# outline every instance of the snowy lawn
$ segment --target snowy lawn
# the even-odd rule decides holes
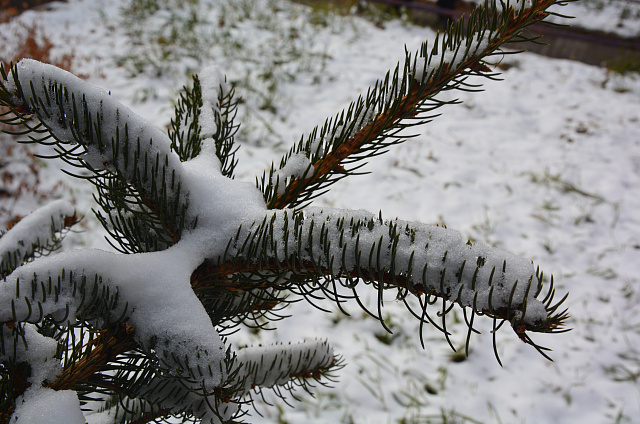
[[[385,303],[391,335],[353,304],[347,319],[329,301],[321,305],[336,312],[328,315],[301,302],[286,309],[294,318],[274,323],[278,330],[233,336],[235,344],[327,338],[348,363],[334,388],[323,388],[295,408],[257,406],[264,417],[254,414],[251,422],[341,422],[372,423],[413,422],[552,423],[634,423],[640,415],[640,121],[640,77],[609,74],[606,70],[564,60],[552,60],[526,53],[502,59],[503,81],[485,83],[482,93],[448,93],[465,103],[440,109],[444,114],[420,129],[420,136],[371,161],[365,169],[372,174],[343,180],[315,204],[383,212],[384,216],[431,223],[440,222],[468,237],[528,257],[553,276],[560,296],[568,291],[572,332],[560,335],[533,335],[534,340],[553,349],[551,363],[508,331],[498,333],[498,347],[504,367],[500,367],[493,354],[489,320],[476,320],[484,334],[473,339],[469,358],[451,350],[439,331],[425,329],[425,350],[420,347],[417,324],[393,298]],[[114,97],[163,129],[168,124],[178,89],[190,80],[186,73],[217,63],[237,85],[247,123],[242,133],[238,178],[251,181],[306,132],[345,106],[403,57],[405,43],[411,51],[434,32],[397,21],[386,22],[383,30],[365,20],[321,14],[280,1],[255,2],[235,1],[236,7],[201,0],[196,21],[189,20],[190,11],[156,13],[137,25],[122,17],[123,1],[104,2],[71,0],[48,11],[23,13],[20,22],[37,22],[53,43],[55,54],[75,53],[74,71],[89,76],[88,81],[111,91]],[[67,247],[90,246],[109,248],[91,215],[91,188],[64,177],[50,161],[40,179],[74,184],[70,194],[86,218],[86,232],[67,236]],[[450,325],[454,346],[464,347],[466,328],[460,312]],[[168,42],[168,21],[178,29],[191,28],[191,39]],[[0,25],[1,34],[10,37],[19,21]]]

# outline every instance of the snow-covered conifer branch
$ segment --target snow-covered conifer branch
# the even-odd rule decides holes
[[[42,133],[32,141],[54,144],[59,157],[75,166],[87,169],[94,175],[90,179],[102,193],[100,205],[105,209],[100,221],[119,238],[128,239],[130,245],[138,245],[138,249],[160,250],[176,243],[185,227],[192,228],[196,222],[184,222],[188,199],[188,194],[182,184],[183,172],[179,158],[171,150],[168,136],[128,109],[114,100],[103,90],[88,84],[72,74],[53,66],[26,59],[16,64],[0,83],[0,105],[7,107],[20,118],[14,124],[27,123],[30,116],[35,115],[41,124],[33,127]],[[137,219],[138,232],[128,231],[132,219]],[[154,237],[161,239],[156,243],[148,243]]]
[[[284,345],[262,346],[240,349],[237,353],[237,362],[239,366],[236,378],[240,384],[241,391],[245,396],[250,395],[252,390],[260,391],[265,388],[283,389],[292,392],[295,387],[302,387],[308,391],[309,379],[313,380],[322,384],[326,384],[325,380],[331,381],[333,372],[340,368],[341,359],[334,355],[333,348],[325,341],[315,341]]]
[[[100,343],[92,342],[91,349],[83,349],[79,357],[74,352],[68,362],[60,381],[53,383],[54,387],[66,388],[80,377],[88,377],[82,371],[93,370],[94,375],[116,359],[113,355],[124,354],[128,349],[142,351],[151,368],[142,374],[145,381],[153,377],[157,387],[161,386],[163,380],[180,380],[179,384],[195,392],[211,393],[225,381],[225,364],[228,360],[223,344],[204,309],[188,285],[190,270],[168,261],[165,252],[147,253],[151,271],[140,269],[141,264],[134,255],[115,255],[108,252],[89,250],[82,252],[67,252],[41,259],[16,269],[0,286],[0,322],[8,324],[23,322],[39,323],[48,319],[60,327],[72,327],[77,321],[91,323],[94,327],[103,328],[106,332]],[[117,378],[124,391],[130,383],[135,387],[138,379],[125,375]],[[176,305],[165,310],[157,308],[158,296],[165,300],[170,298]],[[87,384],[100,387],[100,380]],[[121,328],[125,320],[133,326]],[[186,290],[178,290],[181,283],[186,286]],[[115,325],[119,330],[113,331]]]
[[[430,50],[426,41],[415,55],[407,52],[404,61],[339,114],[326,120],[322,127],[317,127],[304,137],[283,157],[278,166],[274,165],[264,173],[258,185],[262,189],[269,208],[302,207],[326,191],[328,187],[346,176],[356,174],[368,158],[385,153],[391,145],[403,142],[414,136],[403,130],[431,121],[440,107],[457,101],[444,101],[437,98],[441,92],[453,90],[478,90],[479,85],[468,82],[469,77],[495,78],[498,74],[492,71],[486,61],[493,56],[503,54],[501,49],[510,42],[526,41],[536,37],[525,33],[531,25],[540,22],[550,13],[545,11],[559,0],[536,0],[527,9],[521,3],[513,6],[508,3],[499,12],[495,0],[487,0],[483,6],[475,9],[467,21],[460,20],[437,37]],[[305,172],[294,175],[286,181],[276,178],[288,166],[290,161],[301,156],[306,157],[308,165]]]
[[[239,230],[229,242],[224,256],[215,264],[211,263],[199,272],[209,275],[209,284],[234,290],[269,288],[290,291],[314,299],[318,292],[340,303],[349,299],[358,299],[363,284],[372,284],[381,292],[387,289],[397,290],[401,299],[409,293],[420,298],[420,309],[412,312],[421,322],[434,324],[447,335],[445,317],[448,307],[438,311],[442,324],[436,324],[427,311],[432,296],[456,303],[472,312],[468,330],[473,331],[473,316],[486,315],[497,321],[508,321],[520,338],[533,344],[525,332],[558,332],[566,319],[566,311],[557,310],[562,301],[554,303],[553,284],[543,296],[542,275],[529,260],[484,245],[465,242],[456,231],[437,226],[397,220],[384,220],[379,216],[340,210],[307,208],[299,212],[282,211],[266,217],[263,221]],[[371,313],[382,321],[383,296],[379,296],[377,311]]]
[[[222,373],[227,378],[214,390],[205,389],[195,380],[177,378],[168,373],[158,369],[157,364],[139,351],[132,351],[120,356],[103,376],[105,380],[105,387],[125,384],[120,392],[114,394],[107,400],[101,413],[89,416],[89,423],[118,422],[149,422],[169,417],[183,418],[183,422],[204,423],[226,423],[239,413],[240,400],[236,397],[240,387],[238,374],[239,368],[235,361],[235,357],[228,348]]]
[[[74,207],[65,200],[57,200],[33,212],[24,218],[8,231],[0,236],[0,278],[10,274],[13,270],[38,254],[47,254],[57,247],[63,235],[63,231],[69,228],[78,221]]]
[[[183,162],[193,158],[200,152],[202,143],[213,142],[216,146],[216,155],[221,163],[221,171],[223,175],[232,178],[236,164],[235,153],[238,147],[234,145],[234,136],[238,129],[238,125],[234,122],[237,111],[237,102],[234,98],[235,89],[227,83],[217,67],[211,67],[192,77],[192,84],[190,88],[184,87],[184,91],[180,96],[175,109],[175,118],[171,120],[171,126],[169,133],[172,149],[177,152]]]

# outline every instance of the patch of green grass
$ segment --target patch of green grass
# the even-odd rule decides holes
[[[606,66],[609,71],[622,75],[635,74],[640,74],[640,57],[630,56],[621,56],[608,62]]]
[[[552,173],[550,170],[546,169],[541,173],[530,172],[529,174],[531,182],[545,186],[554,188],[558,190],[562,193],[572,193],[601,202],[606,201],[603,197],[597,194],[589,192],[564,179],[563,178],[561,173]]]
[[[484,424],[484,423],[464,414],[462,414],[454,410],[446,410],[442,409],[439,414],[418,415],[418,416],[405,417],[397,421],[398,424]]]
[[[176,0],[128,0],[121,9],[118,25],[128,38],[127,49],[116,53],[117,64],[127,70],[132,78],[143,75],[149,79],[162,79],[164,87],[173,84],[175,91],[189,80],[189,76],[212,64],[220,65],[242,100],[240,119],[245,123],[252,121],[252,125],[242,125],[242,138],[248,142],[276,144],[281,141],[270,123],[287,119],[285,107],[287,95],[283,85],[301,78],[320,84],[327,78],[326,66],[329,58],[324,44],[317,41],[317,33],[328,26],[338,32],[342,23],[338,15],[329,9],[311,8],[285,0],[268,0],[257,2],[250,0],[233,0],[217,3],[194,0],[183,2]],[[140,87],[133,97],[140,102],[152,99],[155,94],[152,87]]]

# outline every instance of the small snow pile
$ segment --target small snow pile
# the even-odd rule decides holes
[[[212,139],[217,133],[218,129],[217,127],[216,116],[220,114],[220,110],[219,99],[228,93],[229,88],[224,76],[218,66],[211,66],[204,69],[198,74],[200,81],[203,106],[202,104],[201,114],[199,118],[199,123],[201,127],[201,139]]]
[[[31,367],[31,375],[27,381],[34,387],[40,386],[45,381],[53,381],[62,370],[60,362],[54,358],[57,348],[57,343],[54,339],[41,335],[33,325],[25,324],[23,329],[24,331],[24,339],[19,337],[17,340],[4,329],[2,332],[2,351],[0,351],[0,359],[4,360],[10,358],[17,362],[28,362]]]
[[[427,57],[417,57],[415,60],[413,75],[415,80],[421,83],[427,82],[434,72],[445,64],[448,64],[449,69],[456,69],[462,64],[463,60],[474,57],[475,54],[484,51],[488,47],[490,42],[496,34],[488,31],[476,33],[474,36],[467,39],[466,43],[460,44],[456,49],[452,49],[445,46],[444,39],[441,46],[435,46],[431,54]]]
[[[506,3],[506,7],[513,7],[514,11],[518,12],[523,9],[530,8],[532,5],[532,0],[508,0]]]
[[[281,168],[273,174],[273,180],[278,188],[277,193],[282,194],[284,193],[288,184],[294,179],[304,179],[314,174],[314,167],[309,158],[304,154],[298,153],[296,154],[292,154]]]
[[[255,386],[268,388],[278,385],[282,385],[290,381],[292,377],[299,375],[303,370],[323,368],[329,367],[334,359],[333,348],[325,341],[314,340],[296,344],[267,346],[268,347],[250,347],[238,350],[237,361],[240,366],[238,375],[245,377],[244,384],[244,393],[248,393]]]
[[[86,150],[79,158],[95,170],[105,170],[121,174],[129,181],[147,181],[147,190],[151,190],[151,175],[154,171],[154,166],[162,167],[167,176],[180,169],[180,159],[171,152],[169,137],[146,120],[112,98],[106,90],[89,84],[72,74],[57,67],[30,59],[22,59],[7,78],[9,82],[18,79],[22,90],[20,103],[31,108],[54,134],[55,138],[64,143],[79,144]],[[97,114],[102,122],[100,126],[92,126],[92,120]],[[177,172],[174,188],[179,186],[180,177]],[[57,99],[63,105],[59,108],[53,99]],[[116,163],[112,163],[114,157],[118,158]],[[46,98],[45,104],[40,102]]]
[[[45,246],[55,239],[55,234],[61,231],[65,226],[65,219],[75,216],[75,209],[70,203],[64,200],[57,200],[29,214],[14,226],[11,231],[0,237],[0,260],[3,265],[1,267],[4,271],[5,265],[18,264],[32,255],[38,246]]]
[[[80,408],[79,400],[75,391],[66,390],[62,391],[56,391],[51,389],[40,387],[31,387],[21,396],[16,401],[16,408],[10,422],[12,424],[85,424],[86,420]]]
[[[57,342],[53,339],[42,335],[38,333],[35,326],[28,324],[24,324],[24,338],[7,337],[6,331],[3,331],[2,350],[0,354],[0,359],[4,360],[11,357],[13,361],[29,363],[31,370],[31,375],[27,380],[30,386],[23,395],[16,399],[16,406],[10,424],[84,424],[85,420],[81,411],[78,397],[76,391],[56,391],[42,386],[44,382],[54,380],[62,370],[61,362],[55,358],[57,350]]]

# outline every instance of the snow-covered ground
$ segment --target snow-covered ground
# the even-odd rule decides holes
[[[622,37],[631,38],[640,37],[640,27],[637,22],[640,18],[640,2],[637,0],[581,0],[572,2],[564,6],[554,7],[553,11],[563,15],[571,16],[577,18],[573,24],[588,30],[608,33],[618,35]],[[557,22],[562,22],[562,18],[551,18]]]
[[[510,423],[634,423],[640,415],[640,98],[640,77],[609,74],[606,69],[524,53],[501,60],[504,81],[486,81],[484,93],[448,93],[465,103],[440,109],[443,115],[418,130],[420,135],[370,162],[365,170],[372,173],[343,180],[315,203],[352,209],[381,210],[385,216],[425,222],[442,222],[469,237],[533,259],[548,274],[553,274],[560,295],[570,292],[571,333],[532,337],[553,350],[551,363],[507,330],[497,334],[503,369],[493,357],[489,321],[479,325],[484,334],[474,337],[468,359],[453,353],[439,331],[425,329],[425,349],[420,348],[417,324],[399,303],[387,302],[388,324],[395,332],[387,337],[379,323],[352,305],[350,318],[343,318],[329,302],[322,305],[337,312],[326,315],[302,302],[287,309],[295,318],[278,322],[276,331],[234,335],[230,340],[233,344],[327,338],[347,361],[338,383],[293,408],[259,407],[263,417],[253,413],[252,422],[328,423],[455,422]],[[246,101],[237,178],[251,181],[308,131],[345,106],[404,57],[404,44],[413,51],[434,32],[398,21],[385,22],[384,30],[362,19],[311,12],[282,1],[253,2],[240,0],[223,5],[202,0],[197,21],[189,21],[189,8],[177,16],[163,12],[134,22],[121,16],[125,1],[69,0],[48,11],[24,13],[17,21],[0,25],[0,34],[9,37],[18,23],[35,21],[52,42],[55,54],[75,53],[74,71],[112,92],[114,97],[160,127],[166,127],[174,108],[170,105],[180,87],[190,81],[185,73],[218,63]],[[45,182],[64,181],[80,212],[86,214],[85,232],[67,236],[69,246],[107,246],[91,216],[90,187],[68,179],[50,162],[39,177]],[[463,322],[451,322],[453,344],[463,347],[467,329]],[[168,42],[172,27],[192,29],[193,38],[178,37],[183,49]],[[576,19],[587,26],[592,15]]]

